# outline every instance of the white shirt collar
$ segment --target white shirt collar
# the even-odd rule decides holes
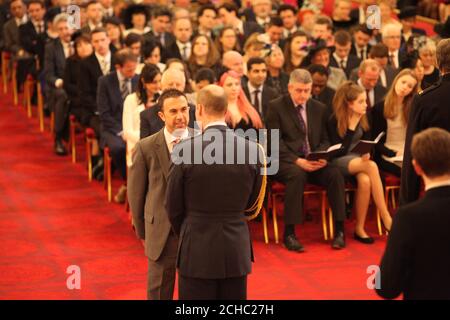
[[[99,55],[96,51],[95,54],[95,55],[99,62],[103,60],[105,60],[109,62],[110,64],[111,60],[111,51],[110,51],[104,56]]]
[[[342,58],[337,55],[335,51],[333,54],[333,56],[338,64],[341,62],[342,59],[346,67],[347,57],[346,58]]]
[[[260,90],[259,94],[260,93],[261,94],[263,89],[263,85],[262,85],[259,87],[258,88],[253,86],[250,82],[250,81],[247,82],[250,94],[253,94],[256,90]]]
[[[170,150],[171,144],[175,141],[179,139],[181,139],[181,140],[185,139],[189,136],[189,132],[187,128],[186,128],[183,130],[178,129],[176,130],[172,133],[169,132],[165,126],[164,129],[164,133],[166,144],[169,150]]]
[[[205,129],[211,126],[227,126],[226,122],[221,120],[219,121],[210,122],[210,123],[206,125],[204,129]]]
[[[20,18],[15,18],[16,24],[17,25],[19,26],[20,25],[27,23],[28,19],[27,15],[25,14],[22,18],[18,19]]]
[[[450,180],[446,180],[446,181],[431,183],[427,184],[427,186],[425,188],[426,192],[427,191],[434,188],[442,187],[446,186],[450,186]]]
[[[243,22],[242,20],[238,20],[238,22],[235,28],[238,29],[240,34],[243,34],[244,33]]]
[[[94,25],[90,20],[88,23],[89,28],[91,31],[98,27],[101,27],[102,25],[102,23],[97,24],[99,25]]]
[[[258,24],[263,26],[265,24],[270,23],[270,17],[266,17],[265,19],[259,18],[261,17],[256,17],[256,21]]]
[[[180,42],[182,41],[176,40],[177,45],[180,49],[184,46],[189,49],[191,46],[191,45],[190,41],[189,41],[185,43]]]

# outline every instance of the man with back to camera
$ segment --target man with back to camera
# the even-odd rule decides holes
[[[393,299],[402,293],[404,298],[408,300],[429,299],[450,299],[450,234],[450,213],[448,209],[450,205],[450,133],[446,130],[439,128],[429,128],[414,135],[411,148],[412,164],[417,174],[423,179],[425,187],[425,196],[421,199],[401,207],[394,216],[392,228],[380,267],[380,287],[376,292],[381,296],[388,299]]]
[[[197,99],[196,117],[203,129],[203,134],[182,142],[176,147],[172,156],[174,163],[169,173],[166,197],[166,207],[173,230],[180,238],[177,261],[179,279],[178,286],[180,300],[238,299],[244,301],[247,297],[247,276],[250,272],[253,259],[253,251],[245,213],[250,208],[258,213],[264,199],[265,189],[265,176],[258,162],[263,161],[263,152],[255,142],[238,136],[227,126],[225,119],[228,103],[224,89],[216,85],[208,85],[199,92]],[[217,152],[215,158],[217,162],[208,163],[205,156],[212,146]],[[248,155],[259,156],[253,165],[249,160]],[[245,155],[245,159],[240,165],[236,158],[242,160],[241,155]],[[203,159],[195,161],[198,155]],[[212,136],[214,140],[210,140],[207,136]],[[177,163],[177,158],[183,160]]]

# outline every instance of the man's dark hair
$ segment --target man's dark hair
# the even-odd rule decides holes
[[[436,51],[436,56],[438,67],[442,72],[449,73],[450,71],[450,39],[446,38],[448,39],[443,39],[438,43]]]
[[[252,68],[253,65],[258,64],[266,64],[265,60],[259,57],[252,57],[254,58],[250,58],[247,63],[247,68],[248,72],[250,72]]]
[[[142,44],[143,39],[141,35],[135,33],[132,33],[128,34],[124,41],[125,46],[128,47],[132,46],[135,43],[141,42]]]
[[[138,61],[138,57],[132,53],[131,49],[127,48],[125,48],[118,51],[114,54],[114,58],[113,60],[116,65],[124,66],[125,63],[129,61],[136,62]]]
[[[366,27],[368,26],[365,23],[357,25],[354,29],[353,27],[353,33],[355,33],[359,31],[367,35],[372,36],[373,32],[373,30]]]
[[[107,36],[107,30],[103,27],[96,27],[95,29],[91,31],[91,38],[94,34],[98,33],[102,33],[102,32],[106,34]]]
[[[439,128],[429,128],[414,135],[412,140],[411,151],[412,157],[419,165],[427,176],[432,178],[450,174],[450,133],[446,130]]]
[[[389,53],[388,49],[386,45],[382,43],[375,44],[377,45],[372,46],[369,52],[369,57],[372,58],[382,58],[389,57]]]
[[[213,70],[209,68],[203,67],[204,68],[200,68],[196,73],[194,79],[195,82],[198,83],[205,80],[209,82],[210,84],[214,84],[216,81],[216,79],[215,74]]]
[[[145,84],[154,82],[155,79],[157,75],[161,74],[160,70],[156,65],[150,64],[144,64],[146,65],[142,68],[141,72],[137,86],[136,93],[138,97],[139,101],[139,103],[146,105],[148,101],[148,99],[153,99],[153,97],[148,97],[147,95],[147,91],[145,87]]]
[[[85,4],[86,8],[87,8],[92,5],[94,4],[98,4],[100,3],[96,0],[93,0],[89,1]]]
[[[333,28],[333,23],[331,19],[327,16],[320,16],[316,18],[315,24],[324,25],[326,25],[328,30],[332,30]]]
[[[197,17],[201,17],[204,13],[206,10],[210,10],[215,12],[217,16],[217,10],[213,4],[209,3],[202,5],[198,10]]]
[[[172,18],[172,13],[167,7],[163,6],[159,6],[152,10],[152,18],[156,18],[161,16],[165,16],[169,17],[169,20],[173,19]]]
[[[227,3],[229,2],[222,4],[217,10],[224,9],[229,12],[235,11],[236,17],[239,17],[238,7],[234,4],[232,3]]]
[[[283,22],[281,18],[277,16],[274,16],[270,18],[270,21],[268,25],[269,29],[272,26],[283,27]]]
[[[159,47],[160,51],[161,54],[162,52],[162,47],[161,43],[157,40],[153,38],[151,38],[146,41],[144,41],[142,48],[142,53],[144,60],[150,57],[152,53],[156,47]]]
[[[352,39],[352,38],[349,32],[345,30],[340,30],[335,33],[335,42],[340,45],[343,46],[347,45],[347,44],[351,43]]]
[[[40,0],[29,0],[27,3],[27,8],[29,8],[31,4],[38,4],[42,7],[40,8],[45,8],[44,2]]]
[[[329,70],[325,66],[318,64],[312,64],[306,68],[310,72],[311,76],[316,73],[329,77]]]
[[[295,16],[297,13],[297,11],[295,7],[291,5],[287,4],[283,4],[281,5],[280,5],[277,11],[277,13],[278,17],[281,13],[281,12],[290,10],[291,11],[292,11]]]
[[[159,98],[157,102],[161,111],[163,111],[164,103],[166,99],[173,98],[184,97],[186,100],[187,102],[187,98],[186,95],[182,92],[176,89],[170,88],[171,89],[164,90]]]

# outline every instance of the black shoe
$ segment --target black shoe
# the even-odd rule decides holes
[[[341,232],[337,232],[332,243],[332,248],[337,250],[345,248],[345,246],[346,246],[344,233],[340,231]]]
[[[63,156],[67,155],[67,151],[62,141],[63,140],[57,139],[56,138],[54,146],[54,150],[57,155]]]
[[[94,175],[94,179],[98,181],[103,181],[104,179],[104,175],[103,171],[101,171],[96,175]]]
[[[100,157],[97,162],[94,166],[92,170],[92,173],[94,177],[98,176],[101,172],[103,175],[104,165],[103,159],[104,158]]]
[[[356,231],[354,234],[354,239],[362,243],[367,244],[372,244],[374,243],[374,239],[371,237],[365,237],[367,238],[360,237],[360,236],[356,234]]]
[[[285,236],[284,243],[285,246],[288,250],[298,252],[303,252],[304,250],[304,248],[302,244],[300,243],[295,235],[290,235],[286,237]]]

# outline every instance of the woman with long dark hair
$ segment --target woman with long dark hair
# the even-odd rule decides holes
[[[161,87],[161,72],[157,66],[150,64],[146,64],[143,68],[141,72],[136,92],[128,95],[124,102],[122,121],[123,127],[124,139],[127,144],[127,165],[130,166],[132,162],[131,155],[135,145],[140,137],[140,114],[144,109],[153,107],[160,93]]]
[[[188,61],[188,65],[191,76],[195,74],[199,69],[203,67],[207,67],[213,69],[218,75],[220,68],[220,62],[219,64],[220,57],[218,52],[211,39],[204,35],[197,35],[192,42],[192,52],[190,57]]]

